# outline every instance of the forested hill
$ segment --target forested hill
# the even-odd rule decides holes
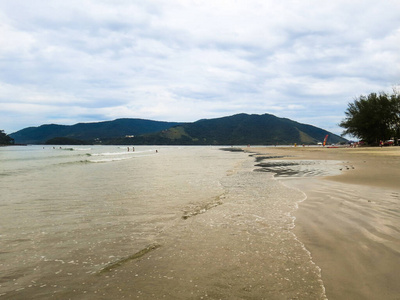
[[[113,121],[93,123],[80,123],[72,126],[58,125],[45,125],[23,129],[10,135],[19,143],[26,143],[39,144],[55,138],[66,138],[80,141],[87,143],[138,145],[146,144],[163,145],[245,145],[250,144],[255,145],[296,144],[316,144],[323,141],[325,136],[329,134],[328,143],[347,142],[343,138],[317,127],[296,122],[285,118],[281,118],[268,114],[258,115],[238,114],[233,116],[211,119],[205,119],[190,123],[162,122],[139,119],[120,119]]]
[[[37,127],[29,127],[11,134],[10,135],[17,143],[36,144],[42,144],[51,139],[60,137],[84,141],[86,142],[93,143],[98,140],[119,138],[127,136],[132,136],[161,131],[182,123],[172,122],[164,122],[141,119],[127,119],[118,119],[110,121],[87,123],[80,123],[73,125],[66,125],[48,124]]]
[[[201,145],[243,145],[250,144],[254,145],[299,144],[316,144],[323,141],[326,135],[329,135],[328,142],[333,143],[346,142],[347,140],[339,136],[317,127],[300,123],[284,118],[279,118],[270,114],[256,115],[238,114],[236,115],[213,119],[200,120],[193,123],[187,123],[173,127],[158,133],[139,136],[134,139],[135,144],[186,144],[190,145],[194,144]]]

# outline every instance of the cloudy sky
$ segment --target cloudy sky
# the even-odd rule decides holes
[[[0,0],[0,128],[10,133],[26,127],[50,123],[69,124],[127,118],[139,118],[166,121],[195,121],[199,119],[220,117],[239,113],[272,114],[323,128],[336,133],[342,132],[337,124],[343,119],[347,104],[359,96],[382,91],[389,92],[400,83],[400,0],[158,0]]]

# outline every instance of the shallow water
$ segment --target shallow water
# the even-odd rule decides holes
[[[301,205],[298,211],[295,231],[312,253],[313,259],[322,269],[322,276],[328,298],[333,299],[399,299],[400,291],[399,279],[400,271],[400,233],[399,229],[400,211],[399,205],[400,191],[374,187],[354,185],[328,181],[299,179],[290,181],[290,186],[296,186],[306,191],[308,198]]]
[[[0,209],[0,268],[0,295],[5,299],[82,299],[139,298],[198,299],[202,297],[213,299],[255,298],[260,299],[292,299],[308,297],[322,300],[325,296],[319,269],[312,261],[308,252],[293,233],[294,221],[293,213],[304,196],[299,190],[287,187],[272,178],[270,173],[254,171],[254,159],[244,153],[220,151],[217,147],[139,147],[132,148],[111,146],[57,147],[28,146],[0,148],[0,186],[1,192]]]
[[[278,160],[276,159],[270,160],[269,159],[255,165],[258,167],[257,171],[274,173],[275,177],[297,178],[300,177],[315,177],[328,176],[338,175],[343,167],[344,166],[340,166],[340,162],[332,160]]]

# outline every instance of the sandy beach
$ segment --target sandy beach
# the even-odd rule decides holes
[[[308,196],[301,204],[295,214],[295,234],[310,252],[314,262],[320,267],[323,281],[328,299],[400,299],[400,204],[400,147],[366,148],[281,147],[274,148],[267,147],[265,148],[247,148],[246,151],[258,153],[262,156],[277,157],[281,160],[295,161],[300,160],[316,160],[337,161],[339,174],[334,176],[294,178],[281,180],[285,185],[300,189]]]
[[[221,151],[220,147],[157,147],[158,152],[150,146],[136,147],[135,153],[116,146],[58,149],[28,146],[24,148],[4,148],[1,157],[3,170],[0,187],[3,191],[0,218],[1,233],[0,238],[0,299],[172,299],[326,299],[320,270],[312,260],[310,254],[294,233],[294,215],[305,194],[295,188],[290,188],[273,178],[273,173],[255,171],[255,159],[242,151]]]
[[[397,186],[400,163],[400,148],[376,148],[334,149],[311,147],[283,147],[245,148],[246,154],[239,148],[201,147],[165,147],[161,148],[137,147],[135,152],[112,146],[65,150],[43,149],[41,145],[24,148],[3,149],[3,175],[0,186],[4,190],[0,221],[2,232],[0,236],[0,299],[7,299],[240,299],[399,299],[400,257],[400,190]]]

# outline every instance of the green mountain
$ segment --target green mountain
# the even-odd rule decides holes
[[[339,136],[317,127],[300,123],[284,118],[279,118],[270,114],[256,115],[238,114],[236,115],[213,119],[198,120],[197,122],[178,125],[158,133],[142,135],[129,140],[130,143],[139,144],[169,144],[192,145],[243,145],[250,144],[255,145],[296,144],[316,144],[323,141],[328,133],[328,143],[335,143],[346,142],[347,140]],[[118,143],[125,143],[121,139]]]
[[[140,135],[142,134],[161,131],[182,123],[172,122],[164,122],[139,119],[116,119],[118,120],[89,123],[80,123],[73,125],[64,125],[48,124],[37,127],[29,127],[11,134],[10,135],[17,143],[34,144],[42,144],[51,139],[61,137],[73,139],[92,143],[101,140],[106,139]]]
[[[284,118],[279,118],[270,114],[256,115],[238,114],[231,116],[213,119],[205,119],[190,123],[173,123],[136,119],[121,119],[107,122],[91,123],[80,123],[72,126],[54,125],[44,125],[37,127],[26,128],[11,135],[18,143],[43,143],[52,138],[63,137],[88,142],[100,142],[104,144],[137,145],[257,145],[294,144],[316,144],[323,141],[326,135],[329,135],[328,143],[347,142],[343,138],[317,127],[300,123]]]

